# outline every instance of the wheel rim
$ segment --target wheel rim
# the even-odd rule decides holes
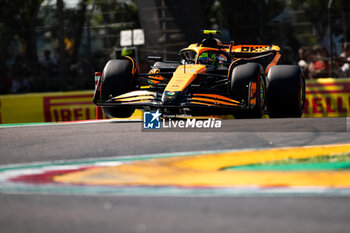
[[[263,108],[265,104],[265,83],[263,78],[260,74],[259,79],[259,90],[258,97],[260,108]]]

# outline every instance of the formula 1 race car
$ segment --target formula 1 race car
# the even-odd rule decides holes
[[[236,45],[232,42],[224,44],[212,36],[220,32],[211,30],[204,30],[203,33],[209,35],[201,43],[193,44],[180,51],[181,61],[177,62],[161,61],[161,57],[148,57],[155,62],[148,73],[139,73],[135,59],[126,56],[124,60],[110,60],[105,66],[95,91],[93,101],[95,105],[101,106],[105,114],[111,117],[120,118],[130,117],[135,109],[154,110],[158,109],[163,113],[201,115],[231,114],[236,118],[260,118],[266,113],[271,117],[301,117],[303,112],[305,99],[305,81],[301,68],[293,65],[277,65],[281,56],[279,47],[275,45]]]

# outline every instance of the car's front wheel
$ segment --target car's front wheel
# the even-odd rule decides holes
[[[101,98],[102,101],[106,101],[113,97],[126,93],[132,90],[131,84],[132,74],[132,63],[128,60],[110,60],[105,66],[102,75]],[[134,108],[130,107],[102,107],[104,113],[108,116],[114,118],[127,118],[131,116],[135,110]]]
[[[238,119],[247,118],[261,118],[264,113],[265,108],[266,92],[266,82],[264,73],[262,67],[257,63],[249,63],[241,65],[234,68],[231,75],[231,79],[230,94],[232,99],[242,102],[244,101],[249,108],[249,109],[239,112],[234,112],[233,116]]]

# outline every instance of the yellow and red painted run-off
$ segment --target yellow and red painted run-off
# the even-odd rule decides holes
[[[221,151],[204,152],[120,157],[79,161],[64,161],[42,164],[34,164],[0,167],[0,192],[10,192],[21,191],[59,193],[104,193],[141,195],[146,194],[181,194],[188,193],[196,195],[199,191],[214,194],[237,194],[249,191],[264,193],[282,189],[291,192],[298,190],[319,191],[330,190],[350,194],[350,144],[298,147],[231,151]],[[301,161],[294,165],[295,161]]]
[[[278,160],[307,158],[325,155],[350,153],[350,144],[340,145],[310,147],[303,147],[260,150],[213,153],[184,157],[175,157],[134,162],[112,167],[93,168],[65,175],[55,177],[54,181],[58,182],[91,185],[154,186],[168,186],[191,187],[195,186],[206,187],[224,187],[247,186],[276,187],[274,186],[321,187],[350,188],[350,170],[318,171],[277,171],[273,170],[269,171],[239,170],[224,170],[224,168],[244,165],[264,163]]]

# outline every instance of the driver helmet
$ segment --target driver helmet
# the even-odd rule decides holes
[[[211,65],[215,65],[216,61],[216,55],[213,53],[207,52],[203,52],[198,58],[198,63],[200,64]]]

